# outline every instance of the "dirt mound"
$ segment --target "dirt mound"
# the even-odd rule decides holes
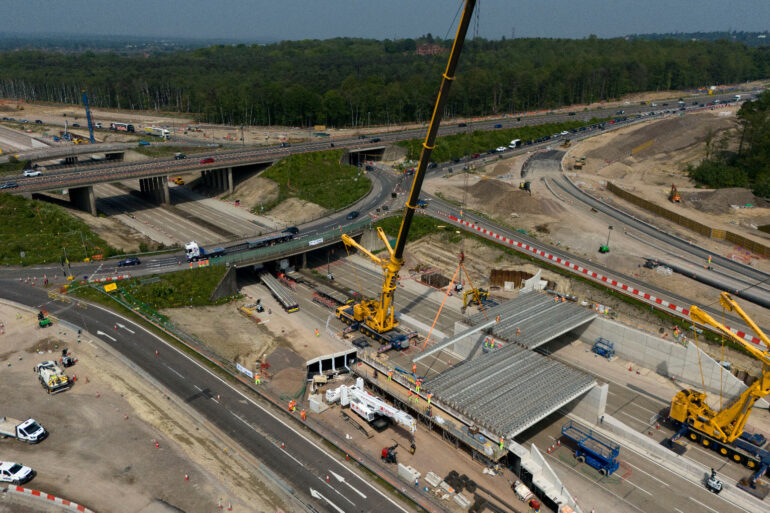
[[[318,218],[326,215],[328,211],[319,205],[301,200],[297,198],[289,198],[278,205],[267,213],[268,217],[283,225],[298,225]]]
[[[279,187],[277,183],[272,180],[258,176],[253,176],[236,185],[231,198],[237,199],[243,204],[259,209],[260,205],[272,202],[278,197],[279,191]]]
[[[468,187],[468,194],[472,198],[475,208],[483,208],[485,212],[491,210],[498,214],[522,213],[539,214],[544,213],[543,202],[534,198],[528,193],[510,184],[495,179],[486,179]]]
[[[731,212],[731,205],[743,207],[750,206],[762,208],[768,208],[770,205],[767,201],[757,197],[749,190],[744,188],[727,188],[710,191],[685,192],[681,193],[683,203],[687,206],[702,211],[716,214]]]
[[[718,116],[708,112],[682,116],[675,116],[652,123],[646,123],[636,128],[631,127],[628,131],[622,130],[625,136],[612,138],[605,144],[585,153],[587,157],[615,161],[634,155],[653,155],[663,153],[675,152],[704,141],[710,132],[715,134],[721,131],[735,126],[735,116]]]

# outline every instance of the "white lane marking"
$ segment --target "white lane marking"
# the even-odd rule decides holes
[[[99,335],[107,338],[113,341],[114,343],[116,340],[116,339],[104,332],[99,330],[95,333],[99,336]]]
[[[195,389],[196,387],[196,389],[201,392],[204,390],[202,389],[196,385],[193,385]]]
[[[181,378],[184,379],[184,376],[180,373],[171,367],[167,365],[166,366],[167,368]]]
[[[639,408],[649,412],[655,415],[658,415],[660,412],[653,411],[649,409],[634,402],[630,402],[632,403],[628,403],[628,405],[633,406],[635,406]]]
[[[132,334],[135,334],[135,332],[128,328],[124,325],[119,323],[116,323],[116,326],[127,331]]]
[[[317,499],[322,499],[340,513],[346,513],[342,509],[332,502],[327,498],[312,488],[310,488],[310,492],[311,496]]]
[[[355,507],[357,505],[356,504],[346,497],[323,479],[319,476],[316,477],[323,483],[323,484],[342,497],[342,498]]]
[[[647,495],[653,496],[653,494],[644,489],[637,485],[627,479],[624,480],[624,481],[629,484],[643,492],[649,494]]]
[[[333,472],[333,471],[329,470],[330,474],[336,479],[344,484],[350,488],[356,493],[360,496],[366,500],[367,496],[348,483],[343,476],[340,475]]]
[[[642,513],[646,513],[643,510],[628,501],[624,498],[616,494],[609,489],[597,482],[589,478],[552,455],[547,455],[550,457],[556,462],[560,464],[567,470],[572,472],[576,474],[593,485],[598,486],[608,493],[615,497],[619,500],[625,503],[634,509]]]
[[[649,424],[645,422],[636,417],[633,416],[625,412],[621,411],[617,413],[619,413],[620,414],[630,418],[646,426]]]
[[[640,472],[646,475],[652,479],[658,482],[667,487],[669,487],[669,484],[655,477],[647,472],[636,466],[627,461],[625,461],[625,465],[626,464]]]
[[[719,513],[718,511],[697,500],[692,497],[688,497],[690,500],[707,509],[715,513]]]
[[[679,513],[685,513],[683,512],[679,509],[678,508],[674,508],[675,511]]]
[[[228,382],[176,347],[140,325],[106,308],[94,303],[88,302],[89,306],[103,311],[111,315],[122,318],[126,322],[131,324],[137,329],[154,338],[161,343],[174,350],[180,355],[188,360],[197,367],[225,385],[232,391],[240,395],[247,401],[260,410],[271,417],[303,440],[360,481],[380,496],[384,498],[398,510],[404,513],[410,513],[384,492],[380,490],[357,473],[345,466],[324,450],[293,427],[276,416],[244,393],[231,386]]]

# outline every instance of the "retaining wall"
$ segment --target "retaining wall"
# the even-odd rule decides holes
[[[747,388],[745,384],[726,370],[713,359],[690,342],[686,347],[608,319],[598,318],[583,327],[572,331],[587,343],[592,344],[597,338],[602,337],[613,343],[617,356],[654,371],[661,376],[675,379],[699,388],[704,387],[708,393],[722,393],[723,397],[729,401],[742,393]],[[764,400],[758,400],[756,406],[767,408],[769,404]],[[701,368],[703,375],[703,385],[701,379]]]

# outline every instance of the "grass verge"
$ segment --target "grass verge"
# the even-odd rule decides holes
[[[313,203],[330,210],[337,210],[353,203],[367,194],[371,187],[371,180],[356,167],[340,163],[344,150],[332,150],[328,151],[293,155],[282,160],[265,171],[262,176],[279,183],[279,196],[270,204],[265,206],[265,210],[269,210],[288,198],[295,197]]]
[[[109,257],[123,252],[110,246],[102,239],[92,232],[84,222],[72,216],[63,208],[49,203],[36,200],[29,200],[20,196],[0,193],[0,265],[27,265],[56,262],[60,262],[64,255],[71,261],[80,261],[98,254]]]
[[[444,162],[479,153],[483,153],[500,146],[508,146],[511,140],[518,139],[525,141],[539,138],[597,123],[604,121],[594,118],[589,121],[572,121],[494,130],[478,130],[471,132],[441,137],[437,138],[435,148],[432,153],[431,160],[435,162]],[[423,141],[415,139],[396,143],[407,149],[407,158],[415,160],[419,159]]]

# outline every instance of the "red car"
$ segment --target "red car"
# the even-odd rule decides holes
[[[208,157],[200,160],[200,163],[203,164],[213,163],[214,162],[214,158],[212,157]]]

